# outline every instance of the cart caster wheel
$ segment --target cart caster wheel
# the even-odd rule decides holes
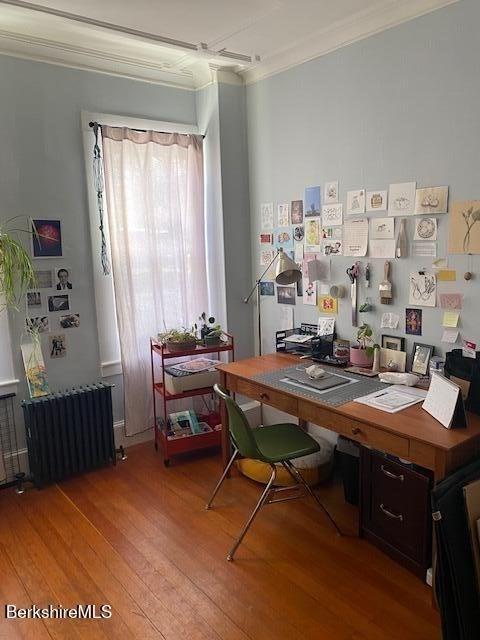
[[[164,459],[164,465],[165,467],[169,467],[170,465],[170,460],[166,459],[165,461]]]

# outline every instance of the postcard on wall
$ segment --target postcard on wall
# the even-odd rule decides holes
[[[389,312],[383,312],[381,318],[381,328],[397,329],[400,317],[397,314]]]
[[[297,225],[292,228],[294,240],[298,243],[299,243],[303,242],[305,234],[305,232],[304,225]]]
[[[366,211],[368,212],[387,211],[387,202],[388,194],[386,190],[380,191],[366,191]]]
[[[313,218],[305,221],[305,243],[308,245],[312,245],[319,246],[321,241],[320,234],[320,218]]]
[[[443,309],[453,310],[454,309],[462,309],[463,301],[463,295],[460,293],[440,293],[439,296],[440,307]]]
[[[332,335],[335,331],[335,317],[319,317],[318,321],[317,336],[323,336]]]
[[[32,242],[32,256],[35,258],[43,258],[62,257],[63,253],[62,242],[61,221],[57,219],[32,219],[32,232],[31,236]]]
[[[320,313],[337,314],[338,308],[338,300],[329,295],[325,295],[321,294],[323,295],[318,295],[318,309]]]
[[[49,288],[53,288],[53,275],[51,269],[46,270],[34,270],[34,279],[31,285],[31,289],[38,288],[36,289]]]
[[[450,208],[448,235],[448,253],[457,254],[480,254],[480,200],[470,200],[472,201],[454,202]]]
[[[303,200],[295,200],[291,202],[291,221],[292,225],[298,225],[303,223]]]
[[[448,259],[446,258],[438,258],[432,261],[432,268],[437,269],[444,269],[448,267]]]
[[[290,203],[282,203],[277,205],[277,211],[278,227],[286,227],[290,225]]]
[[[273,243],[273,234],[271,233],[263,233],[259,234],[259,243],[262,245],[272,245]]]
[[[53,359],[65,357],[67,352],[66,345],[66,338],[65,334],[58,334],[49,336],[50,359]]]
[[[421,336],[422,334],[422,310],[414,308],[406,308],[405,313],[405,333],[407,334]]]
[[[443,332],[441,340],[441,342],[445,343],[454,344],[457,342],[459,335],[459,331],[458,329],[450,328],[446,328]]]
[[[315,281],[311,282],[308,278],[303,278],[303,304],[312,306],[316,306],[317,302],[317,285]]]
[[[331,181],[325,183],[324,192],[324,204],[333,204],[338,203],[339,191],[339,185],[338,181]]]
[[[295,242],[294,249],[294,260],[299,266],[303,262],[304,256],[304,244],[300,242]]]
[[[78,313],[73,313],[75,314],[71,314],[60,316],[59,325],[60,323],[61,328],[65,329],[70,328],[78,328],[80,325],[80,318]]]
[[[370,218],[370,237],[373,239],[394,239],[395,233],[395,222],[394,218]]]
[[[48,316],[39,316],[35,317],[29,317],[25,318],[25,324],[27,333],[30,332],[46,333],[50,331],[49,320]]]
[[[343,204],[334,204],[332,205],[326,205],[322,206],[322,225],[326,227],[342,225],[343,221]]]
[[[70,309],[69,300],[69,294],[62,294],[60,295],[48,296],[48,311],[52,313],[60,311],[67,311]]]
[[[422,272],[411,272],[409,279],[409,304],[428,307],[436,307],[436,275],[432,273]]]
[[[22,356],[28,385],[30,397],[35,398],[47,395],[50,393],[49,385],[40,343],[38,342],[33,342],[29,343],[25,343],[21,345]]]
[[[265,267],[271,263],[274,258],[275,254],[275,251],[271,249],[267,249],[269,250],[261,250],[260,255],[260,266],[264,266]]]
[[[437,219],[433,217],[423,217],[416,220],[415,223],[415,227],[414,240],[425,241],[432,241],[437,240]]]
[[[391,216],[408,216],[414,214],[415,206],[416,182],[405,183],[391,184],[389,188],[388,203],[388,214]]]
[[[453,310],[445,310],[443,315],[442,326],[446,327],[457,328],[460,316],[459,311]]]
[[[281,286],[277,285],[277,302],[281,304],[296,305],[296,285],[290,286]]]
[[[322,254],[325,256],[341,256],[343,252],[343,230],[341,226],[339,227],[326,227],[322,228]]]
[[[272,281],[261,281],[259,285],[260,287],[260,295],[263,296],[274,296],[274,282]]]
[[[37,309],[42,306],[42,302],[41,293],[40,291],[27,291],[26,296],[27,308],[37,308]]]
[[[305,196],[304,213],[305,217],[312,217],[319,216],[321,211],[321,190],[319,185],[314,187],[307,187],[305,190]]]
[[[360,257],[365,256],[367,252],[368,240],[368,232],[369,226],[367,218],[359,218],[361,219],[349,220],[344,224],[343,249],[343,256]]]
[[[273,206],[273,202],[265,203],[261,204],[261,229],[273,229],[274,225]]]
[[[412,245],[412,257],[435,257],[437,250],[437,242],[414,242]]]
[[[275,245],[277,249],[282,248],[285,250],[293,250],[294,246],[293,234],[291,228],[280,227],[276,229],[275,234]]]
[[[354,215],[361,214],[365,213],[365,192],[364,188],[359,190],[353,190],[347,192],[347,215]]]
[[[415,210],[415,214],[445,214],[448,210],[448,186],[444,186],[442,187],[435,187],[416,189]]]
[[[392,259],[396,257],[396,244],[394,239],[374,239],[370,238],[369,241],[369,256],[373,258],[377,258]]]

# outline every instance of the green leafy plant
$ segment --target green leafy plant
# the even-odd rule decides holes
[[[158,339],[160,343],[166,344],[167,342],[174,343],[188,343],[197,342],[197,336],[194,327],[188,331],[185,327],[182,330],[174,329],[158,334]]]
[[[366,351],[368,356],[373,356],[375,348],[380,348],[379,344],[375,343],[374,338],[374,333],[372,327],[368,324],[364,322],[358,329],[356,338],[359,344],[359,348]]]
[[[12,234],[15,233],[31,233],[23,229],[9,229],[7,225],[15,219],[14,217],[2,226],[0,224],[0,295],[4,300],[4,306],[8,308],[18,309],[18,303],[27,290],[35,286],[35,276],[32,261],[30,256],[22,245]]]
[[[200,322],[202,323],[200,329],[200,334],[202,339],[220,338],[222,336],[223,332],[221,325],[218,323],[216,323],[215,317],[211,316],[207,318],[206,314],[207,313],[203,312],[199,317]],[[197,327],[197,325],[194,326]]]

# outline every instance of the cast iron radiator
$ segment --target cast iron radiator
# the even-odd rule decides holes
[[[100,383],[64,392],[22,402],[25,424],[31,479],[37,488],[61,480],[75,474],[117,462],[114,441],[111,385]]]

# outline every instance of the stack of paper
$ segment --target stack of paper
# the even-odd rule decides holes
[[[376,408],[389,413],[395,413],[415,404],[422,401],[428,393],[424,390],[413,387],[408,387],[401,385],[393,385],[386,389],[378,391],[356,399],[354,401]]]

